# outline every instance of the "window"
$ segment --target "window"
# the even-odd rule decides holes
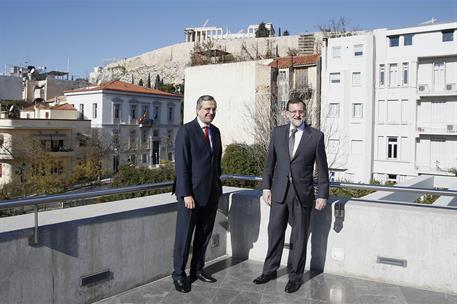
[[[93,107],[92,109],[93,113],[92,118],[97,118],[97,108],[98,104],[97,103],[93,103]]]
[[[135,149],[136,147],[136,130],[131,130],[130,133],[129,141],[129,145],[130,147],[128,148]]]
[[[396,100],[388,100],[387,103],[387,123],[392,124],[400,124],[401,122],[401,104],[398,99]]]
[[[120,118],[120,104],[114,104],[113,109],[113,119],[115,120],[119,120]]]
[[[154,115],[153,119],[159,121],[160,121],[160,105],[156,105],[154,108]]]
[[[388,140],[388,156],[387,154],[388,159],[398,159],[398,138],[396,137],[389,137]]]
[[[361,84],[361,73],[359,72],[353,72],[352,75],[352,85],[355,86],[360,86]]]
[[[148,154],[144,153],[142,155],[142,162],[143,164],[147,163],[147,155]]]
[[[335,117],[335,118],[339,117],[340,108],[340,104],[338,103],[330,103],[329,108],[328,118],[329,117]]]
[[[388,174],[387,181],[391,182],[395,182],[396,184],[397,180],[397,175],[395,174]]]
[[[390,64],[389,67],[389,86],[396,86],[397,84],[397,75],[398,69],[397,64]]]
[[[390,36],[389,39],[389,46],[391,47],[395,47],[399,46],[399,36]]]
[[[80,119],[84,119],[84,104],[81,104],[79,105]]]
[[[147,130],[142,130],[141,133],[141,143],[144,145],[148,144],[147,143]]]
[[[359,45],[354,45],[354,56],[363,56],[363,45],[361,44]]]
[[[147,120],[149,117],[149,106],[147,105],[143,105],[142,110],[142,114]]]
[[[444,30],[446,31],[442,31],[442,41],[445,42],[451,41],[455,40],[453,38],[454,30]]]
[[[383,64],[382,63],[379,67],[379,85],[382,86],[385,84],[385,65]]]
[[[0,179],[3,175],[3,165],[4,164],[0,163]]]
[[[409,116],[408,107],[408,100],[406,99],[402,99],[401,102],[401,124],[408,124],[408,114]]]
[[[327,152],[330,154],[334,154],[338,153],[339,147],[339,139],[329,139],[328,142],[327,148]]]
[[[337,59],[341,58],[341,47],[333,47],[332,50],[332,58]]]
[[[406,34],[402,37],[404,38],[404,44],[405,46],[412,45],[413,34]]]
[[[45,113],[45,119],[49,119],[49,113],[47,110]],[[84,114],[83,113],[79,114],[81,115],[81,119],[84,119]]]
[[[330,73],[330,83],[340,83],[340,73]]]
[[[351,140],[351,153],[352,155],[356,155],[363,154],[364,153],[363,142],[362,140]]]
[[[153,131],[153,135],[154,137],[158,137],[159,135],[159,130],[155,129]]]
[[[130,117],[131,121],[135,120],[137,116],[137,105],[131,105],[130,112]]]
[[[136,156],[135,154],[131,154],[128,159],[128,160],[131,164],[136,165]]]
[[[403,73],[402,81],[403,85],[407,85],[408,83],[408,74],[409,64],[407,63],[403,63],[403,71],[402,75]]]
[[[173,107],[169,107],[168,110],[168,121],[171,122],[174,120],[174,109]]]
[[[352,117],[355,118],[362,118],[363,116],[363,104],[361,103],[353,103],[352,106]]]

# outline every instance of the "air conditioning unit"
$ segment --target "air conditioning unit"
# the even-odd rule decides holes
[[[456,89],[456,84],[454,83],[448,83],[450,84],[446,84],[446,91],[455,91]]]
[[[447,125],[447,131],[450,132],[457,132],[457,125]]]
[[[418,85],[418,91],[421,93],[425,93],[429,92],[429,88],[427,84],[422,84]]]

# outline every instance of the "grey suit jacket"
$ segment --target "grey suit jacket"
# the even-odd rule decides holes
[[[285,201],[289,179],[289,172],[293,179],[293,183],[298,197],[302,205],[311,206],[315,198],[313,183],[313,179],[314,163],[316,165],[318,189],[317,198],[328,198],[329,194],[329,184],[328,167],[324,142],[324,135],[321,131],[306,125],[296,152],[291,160],[288,148],[290,124],[286,124],[275,128],[272,133],[271,140],[264,168],[262,185],[263,189],[271,189],[272,201],[281,203]]]

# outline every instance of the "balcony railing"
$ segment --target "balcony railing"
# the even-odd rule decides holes
[[[70,201],[88,199],[118,194],[122,194],[166,188],[172,186],[173,182],[170,181],[152,184],[148,184],[124,187],[100,190],[89,191],[74,193],[67,193],[41,196],[29,198],[22,198],[4,201],[0,201],[0,210],[21,207],[33,207],[35,214],[35,226],[34,239],[37,244],[38,240],[38,205],[48,204],[58,202]],[[423,188],[392,186],[386,186],[366,184],[362,184],[338,182],[331,182],[329,187],[338,188],[361,189],[366,190],[396,192],[423,194],[457,197],[457,191],[451,190],[438,190]],[[255,181],[262,181],[261,177],[241,175],[232,175],[222,175],[221,180]],[[416,205],[411,203],[387,200],[377,200],[373,203],[409,205]],[[457,208],[445,206],[429,206],[437,208]],[[354,201],[358,201],[358,199],[350,199]]]
[[[418,133],[429,134],[456,134],[457,136],[457,125],[449,124],[445,125],[441,126],[443,127],[424,127],[426,126],[417,127],[417,131]]]

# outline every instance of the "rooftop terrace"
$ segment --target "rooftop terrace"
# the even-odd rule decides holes
[[[397,201],[400,196],[428,190],[398,187],[398,198],[388,194],[394,188],[384,188],[383,198],[370,197],[358,199],[332,197],[329,206],[322,212],[314,211],[309,240],[305,282],[297,293],[287,295],[283,290],[287,277],[283,268],[278,279],[260,287],[251,282],[259,274],[266,251],[269,207],[259,201],[260,191],[256,190],[224,187],[224,194],[221,198],[212,240],[207,253],[208,269],[219,281],[214,284],[194,283],[189,294],[175,293],[170,277],[176,215],[176,200],[170,193],[22,215],[0,219],[0,303],[149,303],[396,303],[457,304],[457,208],[450,206],[440,206],[413,204],[409,201]],[[111,189],[98,192],[42,197],[12,202],[0,202],[0,208],[13,205],[31,205],[45,202],[50,203],[109,194],[161,187],[169,183],[158,185],[144,185],[126,189]],[[444,196],[455,197],[456,191],[442,191]],[[287,258],[287,243],[283,255],[283,266]],[[353,187],[371,187],[361,185]]]

